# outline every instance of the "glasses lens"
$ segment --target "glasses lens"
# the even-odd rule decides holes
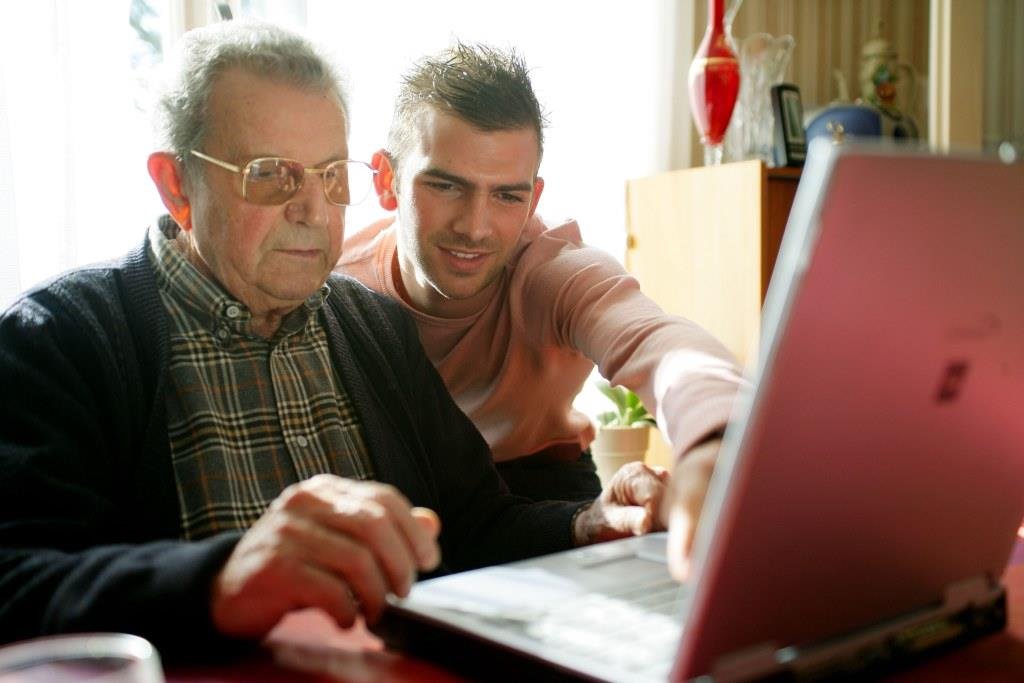
[[[369,193],[372,182],[372,170],[367,164],[357,161],[338,161],[328,166],[324,172],[325,193],[329,201],[335,204],[347,206],[357,204],[364,200]]]
[[[259,205],[276,205],[286,202],[301,188],[304,177],[304,169],[302,165],[290,160],[278,158],[265,158],[252,161],[247,167],[244,183],[244,195],[246,200]]]

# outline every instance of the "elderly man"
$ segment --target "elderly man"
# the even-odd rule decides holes
[[[398,213],[349,237],[338,269],[402,303],[415,318],[424,347],[457,402],[489,442],[499,470],[513,491],[534,498],[588,499],[600,489],[587,449],[594,432],[588,418],[574,410],[571,403],[595,365],[611,382],[633,388],[656,417],[681,461],[676,469],[676,550],[671,554],[678,572],[713,466],[721,436],[742,376],[725,347],[692,322],[668,315],[639,291],[638,284],[611,256],[584,244],[574,221],[549,228],[534,213],[545,184],[538,174],[543,148],[543,118],[524,63],[513,52],[461,44],[419,62],[403,80],[386,148],[374,154],[375,185],[381,207]]]
[[[582,514],[579,503],[533,503],[509,494],[494,469],[486,443],[452,401],[419,344],[415,327],[401,307],[345,278],[329,275],[341,249],[345,208],[370,191],[371,168],[348,158],[346,104],[331,68],[305,40],[273,27],[228,23],[189,33],[181,43],[181,61],[160,103],[166,150],[151,155],[148,169],[170,214],[148,231],[142,244],[115,263],[78,269],[21,296],[0,318],[0,567],[0,641],[64,631],[126,630],[152,639],[167,657],[263,636],[288,610],[320,606],[345,626],[360,612],[375,620],[390,593],[405,595],[417,571],[462,569],[561,549],[652,528],[663,485],[659,474],[640,467],[623,475]]]

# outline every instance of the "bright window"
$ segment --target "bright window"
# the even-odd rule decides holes
[[[0,113],[0,180],[0,217],[0,307],[20,291],[69,267],[116,256],[136,244],[160,204],[146,172],[146,158],[152,146],[147,104],[151,67],[160,61],[161,36],[159,2],[131,2],[132,24],[126,3],[64,1],[5,3],[0,13]]]

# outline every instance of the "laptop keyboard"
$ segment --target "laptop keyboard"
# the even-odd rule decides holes
[[[681,632],[682,604],[686,587],[670,579],[660,578],[638,586],[634,584],[620,593],[587,593],[551,608],[540,618],[522,625],[524,634],[547,645],[584,657],[659,678],[667,677],[673,662]]]

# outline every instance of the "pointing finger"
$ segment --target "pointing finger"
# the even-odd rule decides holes
[[[435,511],[429,508],[421,507],[413,507],[410,512],[415,520],[432,538],[436,539],[440,532],[441,526],[441,522],[439,517]]]
[[[694,526],[694,520],[682,505],[674,505],[670,511],[668,528],[667,557],[670,573],[677,581],[683,581],[688,578],[690,569],[689,557],[693,538]]]
[[[382,489],[382,493],[374,499],[389,509],[397,527],[403,536],[407,547],[412,551],[419,569],[428,570],[435,568],[438,564],[440,559],[436,541],[436,535],[431,534],[429,528],[423,523],[416,520],[411,511],[408,501],[395,490],[388,487]]]

